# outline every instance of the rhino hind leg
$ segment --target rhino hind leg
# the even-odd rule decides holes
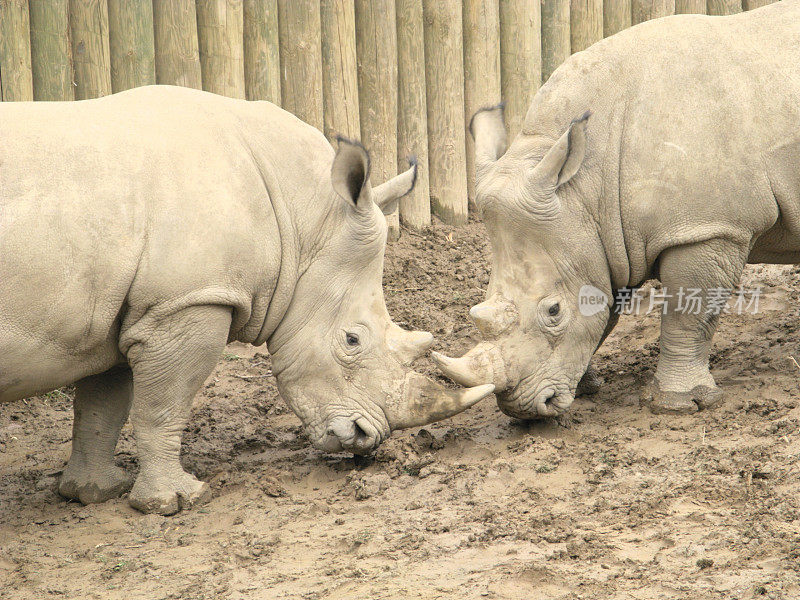
[[[129,504],[140,511],[169,515],[211,498],[209,486],[183,470],[180,461],[181,436],[189,418],[193,398],[217,363],[225,347],[231,322],[231,308],[222,306],[194,306],[155,322],[128,351],[128,358],[133,370],[134,390],[131,417],[138,448],[140,471],[129,496]]]
[[[60,478],[58,492],[66,498],[78,500],[85,504],[102,502],[121,495],[130,489],[133,479],[114,463],[114,453],[121,428],[127,419],[131,401],[132,385],[131,371],[126,365],[77,381],[75,394],[72,451],[69,461]]]
[[[659,276],[666,296],[666,309],[661,318],[660,354],[656,373],[651,384],[644,391],[642,397],[653,412],[685,414],[714,407],[723,401],[723,393],[717,386],[709,369],[709,353],[721,310],[719,295],[721,290],[731,290],[739,279],[746,260],[747,248],[728,240],[714,239],[704,242],[671,248],[661,254]],[[686,295],[692,290],[699,290],[698,296],[702,299],[698,311],[687,305]]]

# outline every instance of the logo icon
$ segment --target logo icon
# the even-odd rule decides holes
[[[585,285],[580,288],[578,296],[578,303],[579,311],[583,316],[590,317],[604,310],[608,303],[608,298],[604,292],[591,285]]]

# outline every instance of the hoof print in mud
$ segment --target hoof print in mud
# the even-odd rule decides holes
[[[647,405],[653,414],[691,414],[703,410],[715,408],[722,402],[724,396],[722,390],[717,387],[712,388],[708,386],[700,385],[687,392],[681,392],[661,390],[655,380],[644,388],[641,398],[642,402]]]

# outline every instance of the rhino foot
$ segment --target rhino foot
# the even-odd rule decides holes
[[[586,371],[579,382],[576,389],[576,396],[591,395],[597,393],[605,382],[603,378],[598,373],[594,366],[590,364]]]
[[[155,479],[142,474],[137,478],[129,497],[129,504],[134,508],[145,513],[154,513],[166,516],[173,515],[197,504],[201,504],[209,501],[211,497],[211,490],[208,484],[199,480],[187,473],[183,472],[176,476],[160,476]]]
[[[77,500],[84,504],[99,503],[118,497],[130,490],[133,480],[124,470],[114,465],[110,465],[102,469],[90,469],[86,467],[74,467],[71,462],[65,469],[61,476],[58,487],[58,493],[65,498]]]
[[[655,378],[643,391],[642,401],[648,405],[653,414],[691,414],[701,410],[714,408],[723,401],[723,392],[716,386],[712,387],[704,385],[699,385],[685,392],[662,390]]]

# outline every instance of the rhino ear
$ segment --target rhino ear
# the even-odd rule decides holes
[[[407,159],[411,168],[386,182],[372,189],[374,202],[379,206],[385,215],[392,214],[396,209],[400,198],[411,192],[416,182],[418,165],[415,157],[412,156]]]
[[[584,159],[587,144],[586,135],[586,124],[592,112],[588,111],[580,117],[572,121],[569,128],[545,155],[533,171],[532,178],[538,182],[545,182],[556,189],[566,183],[576,174]]]
[[[343,137],[337,137],[338,147],[331,169],[331,177],[333,189],[342,199],[360,209],[370,202],[368,185],[370,170],[370,158],[368,152],[359,142],[350,140]]]
[[[507,132],[505,127],[504,114],[505,103],[501,103],[494,106],[480,109],[472,117],[468,129],[474,140],[476,179],[480,180],[493,163],[501,157],[506,151],[508,144]]]

